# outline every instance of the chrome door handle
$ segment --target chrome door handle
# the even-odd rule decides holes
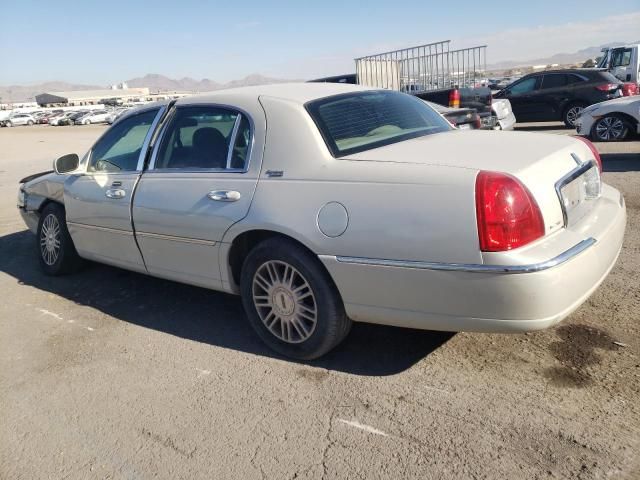
[[[208,198],[215,201],[232,202],[239,200],[241,196],[240,192],[234,191],[212,191],[207,194]]]
[[[110,189],[106,190],[105,195],[106,197],[114,199],[119,199],[123,198],[127,195],[126,194],[125,190],[116,188],[117,189]]]

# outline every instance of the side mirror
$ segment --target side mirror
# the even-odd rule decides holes
[[[68,173],[77,169],[79,165],[79,158],[77,154],[73,153],[74,154],[68,154],[58,158],[53,162],[54,169],[57,174],[63,174]]]

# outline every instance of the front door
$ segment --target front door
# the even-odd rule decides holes
[[[508,87],[503,96],[509,99],[514,115],[519,122],[536,121],[540,121],[542,106],[537,95],[539,84],[539,76],[532,76],[521,80]]]
[[[155,147],[149,170],[142,175],[133,201],[133,214],[136,236],[148,270],[153,275],[211,288],[222,288],[218,257],[219,245],[227,228],[247,215],[256,188],[260,165],[260,151],[251,151],[255,135],[251,120],[247,115],[229,107],[206,105],[193,106],[177,106],[167,122]]]
[[[131,218],[131,201],[134,190],[139,178],[152,133],[164,109],[156,106],[126,118],[112,126],[94,145],[83,160],[84,173],[71,176],[65,183],[64,200],[69,231],[78,252],[82,257],[134,270],[145,271],[144,264],[133,234]]]

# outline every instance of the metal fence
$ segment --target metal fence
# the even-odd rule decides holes
[[[363,85],[409,92],[420,92],[456,86],[462,87],[473,86],[482,79],[486,70],[486,46],[480,46],[462,49],[450,50],[450,40],[413,47],[362,57],[355,59],[358,83]]]

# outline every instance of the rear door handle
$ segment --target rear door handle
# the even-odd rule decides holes
[[[117,188],[113,189],[109,189],[105,191],[105,196],[112,199],[120,199],[125,198],[126,194],[125,190]]]
[[[240,192],[234,191],[223,191],[212,191],[207,194],[208,198],[215,201],[232,202],[238,201],[241,197]]]

